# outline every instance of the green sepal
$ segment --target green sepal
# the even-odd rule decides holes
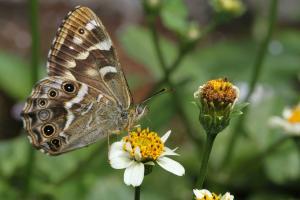
[[[198,107],[200,111],[199,116],[199,120],[200,122],[207,134],[217,134],[226,128],[229,124],[232,117],[232,116],[236,116],[236,115],[241,113],[241,111],[244,107],[248,105],[247,103],[240,104],[236,104],[234,107],[232,103],[226,104],[221,102],[216,104],[213,102],[209,102],[208,103],[206,99],[200,99],[199,103],[197,102]]]
[[[153,170],[153,165],[144,165],[145,167],[144,176],[149,175]]]
[[[230,113],[230,118],[242,115],[243,114],[242,110],[246,108],[249,104],[248,102],[241,102],[243,103],[239,103],[235,104],[231,112]]]

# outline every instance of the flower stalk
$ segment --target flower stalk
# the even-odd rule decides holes
[[[226,79],[219,79],[211,80],[204,84],[200,86],[198,90],[194,94],[195,102],[198,106],[199,110],[199,121],[206,133],[206,141],[203,153],[200,171],[197,182],[197,187],[202,188],[205,179],[210,153],[211,153],[214,141],[217,135],[226,128],[229,124],[232,116],[241,114],[240,108],[236,108],[235,104],[238,99],[239,95],[239,89],[230,82]]]
[[[29,11],[30,15],[29,17],[31,32],[32,45],[31,46],[31,65],[32,69],[31,71],[32,73],[31,78],[32,84],[35,84],[38,79],[39,54],[40,50],[39,49],[39,42],[40,40],[38,28],[38,0],[29,0],[28,5],[29,3]],[[32,175],[33,170],[34,172],[35,158],[35,151],[31,146],[28,146],[28,152],[27,163],[25,167],[24,174],[24,186],[21,195],[23,200],[24,199],[28,199],[30,194],[30,190]]]
[[[201,164],[201,166],[197,182],[196,184],[198,186],[196,187],[203,188],[203,184],[206,176],[207,168],[210,155],[213,145],[215,138],[216,138],[216,134],[211,134],[207,133],[207,137],[206,142],[204,148]]]
[[[136,188],[135,186],[135,193],[134,200],[140,200],[140,196],[141,186],[137,186]]]

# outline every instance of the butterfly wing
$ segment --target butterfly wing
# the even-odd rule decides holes
[[[55,155],[59,154],[88,145],[107,135],[112,127],[118,128],[121,123],[125,123],[114,120],[113,118],[117,118],[116,114],[120,113],[119,108],[109,96],[103,95],[98,95],[97,99],[95,97],[99,92],[86,84],[60,77],[49,77],[42,80],[36,85],[30,97],[28,98],[22,114],[25,126],[29,134],[29,139],[34,146],[42,151],[51,155]]]
[[[49,76],[63,76],[87,84],[103,93],[115,98],[118,103],[125,109],[128,109],[132,102],[132,97],[128,88],[127,82],[119,63],[116,52],[113,46],[112,42],[101,21],[89,8],[79,6],[69,13],[58,30],[57,35],[53,42],[52,47],[49,53],[47,67]]]
[[[29,134],[29,138],[33,146],[51,155],[56,155],[86,146],[96,141],[100,138],[114,131],[120,130],[128,124],[128,119],[120,117],[123,111],[127,111],[132,103],[132,98],[124,75],[121,68],[110,38],[100,20],[89,8],[83,7],[76,7],[75,10],[70,12],[65,19],[59,29],[49,52],[47,65],[48,73],[48,77],[37,83],[27,101],[22,113],[25,127]]]

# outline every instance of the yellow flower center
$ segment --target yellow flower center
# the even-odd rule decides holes
[[[204,197],[200,198],[196,198],[196,200],[220,200],[220,195],[216,195],[215,193],[212,193],[212,197],[208,196],[209,195],[204,195]]]
[[[202,98],[205,98],[208,102],[225,103],[233,103],[237,97],[237,95],[236,91],[233,87],[232,83],[231,83],[226,79],[218,79],[214,80],[211,80],[206,83],[202,89]]]
[[[161,139],[156,132],[151,131],[150,132],[148,128],[146,129],[137,128],[137,130],[129,132],[129,135],[124,137],[123,139],[128,145],[128,142],[131,146],[132,150],[128,150],[128,148],[126,148],[126,144],[124,146],[124,150],[128,151],[133,157],[135,153],[137,148],[139,148],[142,157],[142,161],[155,161],[162,153],[164,148],[164,144]]]
[[[291,116],[288,118],[288,121],[291,123],[300,123],[300,106],[297,106],[292,112]]]

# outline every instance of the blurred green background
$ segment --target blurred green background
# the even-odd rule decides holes
[[[142,183],[142,200],[167,200],[191,199],[193,186],[198,174],[205,135],[198,121],[198,109],[192,104],[194,91],[205,82],[213,78],[226,77],[241,89],[241,102],[249,92],[249,85],[261,44],[267,34],[269,9],[271,1],[243,0],[244,8],[240,13],[230,17],[221,15],[223,20],[194,42],[189,31],[194,30],[201,32],[208,28],[218,14],[211,0],[181,0],[149,1],[155,10],[145,11],[141,0],[67,0],[63,1],[51,0],[36,1],[14,0],[0,0],[0,179],[0,199],[55,199],[59,200],[78,199],[96,200],[103,199],[133,199],[133,188],[126,186],[123,182],[123,170],[114,170],[109,165],[107,157],[107,144],[105,139],[89,147],[56,157],[50,157],[32,149],[26,137],[19,115],[26,97],[30,94],[35,73],[39,73],[39,78],[46,76],[46,57],[57,28],[66,14],[78,4],[90,7],[100,18],[110,34],[115,45],[135,100],[137,103],[162,87],[172,87],[173,91],[153,99],[149,106],[149,112],[141,123],[145,127],[155,130],[161,135],[171,128],[173,133],[168,143],[168,147],[179,147],[180,157],[175,158],[185,166],[186,172],[185,177],[176,177],[158,167]],[[267,45],[265,57],[256,86],[249,100],[250,104],[247,114],[242,116],[244,125],[235,131],[236,123],[241,123],[240,119],[234,119],[229,127],[217,137],[210,159],[205,187],[216,193],[224,193],[228,190],[236,199],[261,200],[300,199],[300,143],[298,138],[290,138],[272,148],[267,154],[263,153],[283,135],[282,131],[268,128],[268,119],[273,115],[281,115],[283,107],[295,105],[299,101],[300,83],[300,0],[282,0],[278,2],[277,16],[272,37]],[[188,46],[194,46],[184,56],[176,69],[168,76],[170,84],[159,84],[165,77],[156,53],[154,30],[158,37],[167,66],[171,66],[178,57],[178,52]],[[232,134],[237,131],[238,137],[229,160],[224,160]],[[38,56],[38,71],[32,71]],[[160,8],[159,14],[155,12],[156,6]]]

